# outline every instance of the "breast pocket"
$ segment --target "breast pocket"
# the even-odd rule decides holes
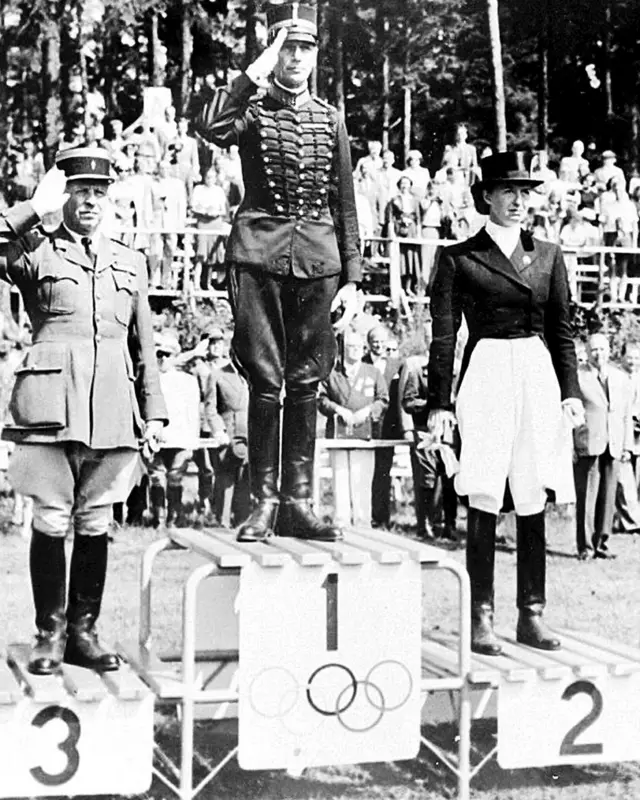
[[[38,282],[38,305],[40,310],[50,315],[63,315],[72,313],[77,309],[79,285],[78,279],[68,270],[62,269],[58,270],[46,268],[40,272]]]
[[[135,273],[115,268],[112,271],[115,286],[114,309],[114,315],[117,321],[124,326],[128,326],[130,322],[132,311],[136,277]]]

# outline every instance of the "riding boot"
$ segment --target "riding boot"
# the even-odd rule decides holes
[[[30,547],[30,575],[36,615],[35,620],[37,631],[34,645],[31,650],[28,667],[29,672],[39,675],[49,675],[58,669],[63,659],[66,641],[65,597],[66,579],[66,566],[64,544],[64,537],[52,537],[33,529]]]
[[[150,497],[151,513],[152,524],[154,528],[163,527],[165,524],[167,515],[165,501],[165,490],[163,486],[157,485],[151,485],[149,493]]]
[[[248,517],[237,529],[237,541],[244,542],[266,541],[273,533],[279,506],[278,488],[280,453],[280,401],[250,396],[248,419],[248,441],[250,484],[254,508]]]
[[[468,517],[466,563],[471,585],[471,648],[473,652],[492,656],[499,655],[502,651],[493,629],[494,607],[494,576],[496,525],[497,516],[474,508],[469,508]]]
[[[67,612],[67,644],[64,656],[65,662],[101,672],[118,670],[119,660],[116,654],[106,651],[99,643],[95,625],[99,616],[106,577],[108,550],[108,543],[106,534],[95,536],[80,535],[76,533],[71,561],[69,593]]]
[[[181,485],[176,486],[170,485],[166,489],[167,505],[167,527],[174,526],[181,527],[183,522],[182,517],[182,501],[183,489]]]
[[[562,644],[548,629],[541,619],[545,605],[546,562],[545,543],[545,519],[543,511],[537,514],[516,517],[517,527],[517,604],[519,611],[516,636],[518,642],[543,650],[558,650]]]
[[[281,506],[277,531],[278,535],[310,540],[331,541],[342,539],[344,535],[342,529],[334,524],[321,521],[314,513],[312,508],[313,480],[317,411],[317,401],[314,395],[306,398],[285,399],[283,419],[283,429]]]

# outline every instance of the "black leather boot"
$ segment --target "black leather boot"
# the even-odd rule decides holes
[[[102,672],[118,670],[119,660],[117,655],[107,651],[100,645],[95,627],[100,611],[106,576],[108,547],[107,534],[96,536],[84,536],[76,533],[71,561],[69,595],[67,614],[67,644],[64,656],[64,662]]]
[[[494,605],[494,571],[495,559],[496,515],[473,508],[469,508],[467,534],[466,563],[471,585],[471,650],[475,653],[492,656],[501,655],[502,649],[493,631]]]
[[[173,526],[182,527],[184,522],[182,514],[182,499],[183,491],[182,486],[168,486],[166,492],[167,505],[166,522],[168,527]]]
[[[545,605],[546,561],[545,542],[545,521],[544,512],[527,516],[517,516],[517,604],[519,611],[516,636],[518,642],[541,650],[558,650],[562,644],[548,629],[541,619]]]
[[[35,641],[31,651],[28,667],[29,672],[38,675],[50,675],[58,669],[63,659],[66,642],[65,596],[66,592],[66,565],[64,545],[64,537],[52,537],[33,529],[30,547],[30,575],[36,615],[35,619],[37,631]]]
[[[274,399],[257,398],[252,396],[249,403],[248,424],[248,440],[250,483],[254,507],[250,515],[237,529],[237,542],[263,542],[273,535],[279,507],[278,483],[280,454],[280,405],[278,400]]]
[[[278,535],[310,540],[335,541],[344,538],[343,530],[334,524],[321,521],[313,512],[311,499],[313,492],[313,476],[317,413],[317,403],[315,395],[302,398],[285,398],[283,426],[281,507],[276,531]]]
[[[163,527],[166,522],[165,490],[163,486],[155,485],[151,485],[149,492],[150,496],[151,514],[152,523],[153,527]]]

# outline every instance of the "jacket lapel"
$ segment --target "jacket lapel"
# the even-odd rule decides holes
[[[531,292],[531,287],[523,279],[510,259],[508,259],[489,235],[484,227],[472,240],[469,240],[470,250],[469,255],[491,271],[501,275],[525,289]]]
[[[516,270],[523,280],[526,280],[526,276],[534,267],[535,263],[540,256],[540,252],[533,237],[524,232],[511,258],[511,260]]]

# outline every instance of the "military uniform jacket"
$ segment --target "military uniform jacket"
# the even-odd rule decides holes
[[[343,281],[360,281],[362,269],[349,143],[344,123],[335,108],[308,93],[296,96],[272,85],[265,96],[256,96],[257,86],[243,73],[234,82],[224,102],[219,98],[204,109],[198,124],[199,134],[224,149],[235,143],[239,146],[246,193],[236,215],[227,246],[227,262],[251,266],[278,275],[293,275],[299,278],[318,278],[342,273]]]
[[[511,259],[507,258],[483,228],[478,234],[463,242],[444,249],[438,263],[431,295],[432,336],[428,375],[429,408],[451,408],[456,338],[463,313],[470,331],[461,367],[460,386],[475,345],[482,338],[508,339],[539,336],[548,347],[563,399],[580,396],[570,316],[570,297],[567,275],[561,251],[557,245],[537,240],[523,232],[518,246]]]
[[[28,202],[10,208],[0,220],[0,277],[18,286],[31,322],[33,343],[17,373],[10,405],[12,423],[3,430],[3,438],[26,443],[80,442],[96,449],[137,447],[144,421],[168,418],[160,387],[153,343],[151,315],[148,302],[146,266],[141,255],[116,242],[99,235],[95,258],[90,257],[64,226],[51,236],[27,232],[40,221]]]

